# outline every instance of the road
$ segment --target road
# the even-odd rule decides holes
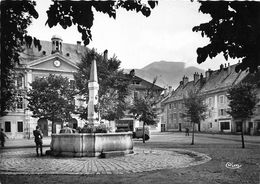
[[[245,136],[245,149],[241,149],[241,137],[237,135],[201,134],[195,134],[195,144],[191,146],[191,135],[186,137],[184,133],[175,132],[153,133],[151,139],[144,144],[141,139],[134,139],[134,147],[143,153],[138,155],[140,157],[124,158],[117,158],[110,160],[104,160],[84,158],[59,158],[55,159],[46,157],[42,158],[35,157],[35,152],[33,140],[20,141],[22,140],[11,140],[7,141],[6,145],[8,149],[0,149],[1,159],[0,165],[11,167],[21,167],[25,163],[29,164],[25,168],[28,172],[17,174],[12,174],[0,173],[0,179],[1,183],[70,183],[74,182],[81,183],[160,183],[210,183],[214,184],[219,183],[254,183],[259,184],[260,140],[260,136]],[[189,165],[189,158],[184,155],[178,155],[177,150],[186,150],[207,155],[211,160],[201,164]],[[41,163],[41,170],[49,168],[48,172],[37,174],[33,172],[38,170],[37,163]],[[44,150],[48,149],[50,138],[45,138],[45,145]],[[240,166],[240,168],[227,168],[227,163]],[[56,173],[49,172],[55,170],[55,166],[59,166]],[[18,143],[22,147],[24,144],[24,148],[15,147]],[[14,161],[8,163],[5,158]],[[82,169],[88,166],[91,167],[88,169]],[[13,168],[14,171],[20,171],[16,168]],[[117,168],[125,168],[119,170]],[[105,172],[97,172],[100,170]]]

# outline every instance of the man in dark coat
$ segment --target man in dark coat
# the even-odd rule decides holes
[[[4,133],[2,128],[1,127],[0,138],[1,142],[1,146],[4,147],[5,139],[6,138],[8,138],[5,133]]]
[[[38,157],[39,155],[38,149],[40,148],[41,156],[43,156],[42,150],[42,146],[43,142],[42,141],[43,135],[39,127],[40,126],[36,126],[36,130],[33,131],[33,134],[35,138],[36,148],[36,152]]]

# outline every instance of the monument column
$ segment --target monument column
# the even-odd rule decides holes
[[[89,94],[88,109],[88,118],[89,124],[96,125],[98,125],[99,124],[98,119],[98,110],[96,109],[95,111],[95,105],[97,108],[98,103],[98,94],[99,86],[98,82],[97,73],[96,60],[93,60],[91,64],[90,79],[88,83]]]

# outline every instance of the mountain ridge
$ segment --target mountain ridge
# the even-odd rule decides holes
[[[160,82],[161,85],[165,85],[164,87],[172,86],[174,90],[175,89],[177,88],[184,75],[188,77],[190,82],[191,81],[193,80],[193,74],[196,72],[200,73],[204,73],[205,71],[201,69],[194,66],[185,67],[185,63],[184,62],[180,62],[168,61],[160,60],[162,61],[156,61],[149,64],[140,69],[134,69],[139,73],[143,73],[147,76],[153,77],[153,78],[157,77]],[[151,82],[154,79],[150,79]]]

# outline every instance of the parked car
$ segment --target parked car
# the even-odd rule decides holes
[[[143,138],[143,127],[137,127],[133,133],[133,138],[138,138],[136,139]],[[150,131],[149,127],[145,127],[145,133],[144,131],[145,135],[145,140],[149,140],[150,138]]]

